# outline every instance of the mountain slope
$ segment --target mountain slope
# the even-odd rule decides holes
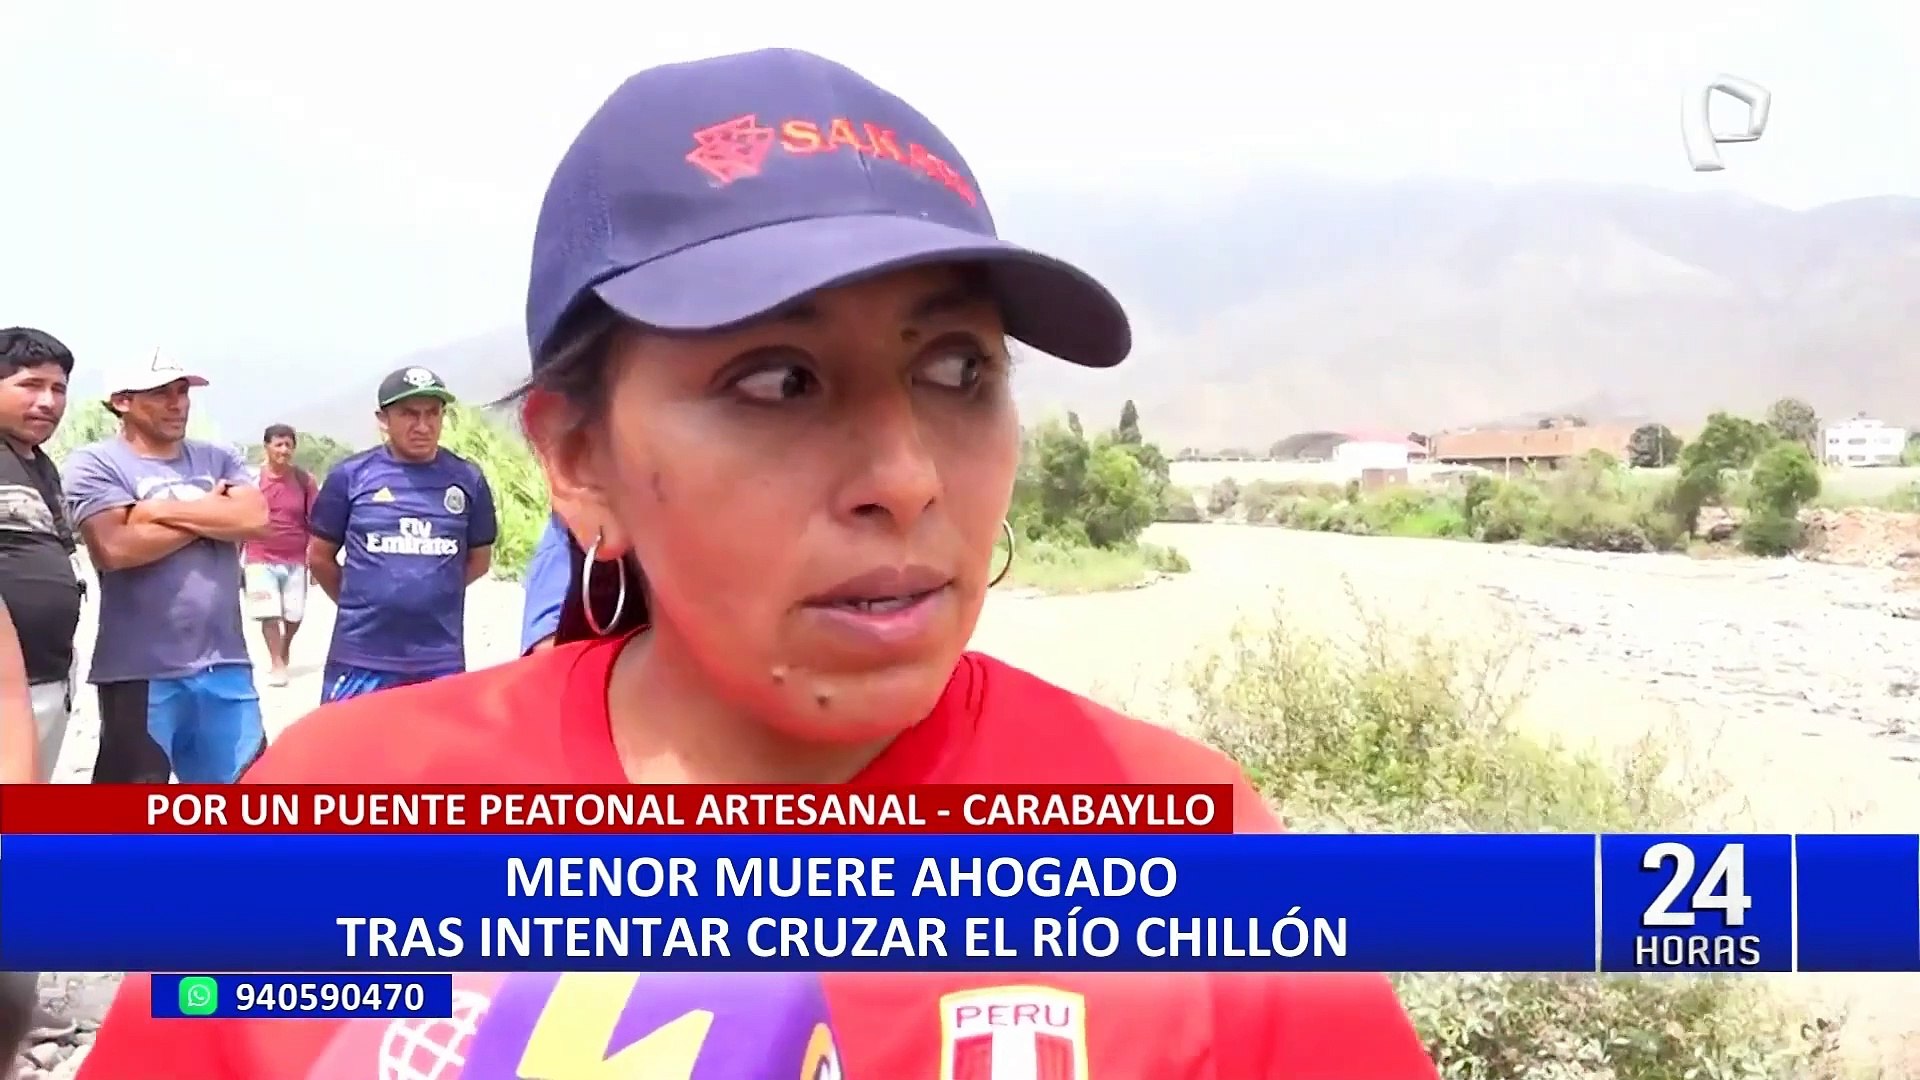
[[[1107,239],[1087,260],[1162,328],[1120,376],[1106,380],[1030,367],[1029,396],[1106,413],[1133,396],[1147,428],[1169,443],[1266,445],[1289,432],[1327,427],[1437,429],[1502,415],[1563,409],[1577,402],[1617,402],[1622,413],[1691,422],[1717,406],[1756,410],[1783,393],[1805,396],[1826,414],[1871,409],[1898,417],[1920,411],[1920,199],[1858,200],[1801,213],[1732,198],[1606,187],[1548,186],[1506,190],[1462,185],[1400,185],[1279,207],[1262,195],[1214,208],[1211,220],[1164,221],[1142,212],[1125,248]],[[1197,237],[1228,236],[1236,276],[1206,286],[1232,301],[1202,315],[1191,282],[1222,269]],[[1176,304],[1156,308],[1156,282],[1172,279]],[[1351,219],[1361,242],[1343,247],[1338,238]],[[1159,260],[1141,257],[1158,244]]]
[[[1136,317],[1139,343],[1134,359],[1112,371],[1088,372],[1034,357],[1019,369],[1020,396],[1028,409],[1075,408],[1101,424],[1133,397],[1150,435],[1171,445],[1265,445],[1300,430],[1363,428],[1431,430],[1504,416],[1592,406],[1689,425],[1714,407],[1757,410],[1783,393],[1807,397],[1824,415],[1868,409],[1897,420],[1920,412],[1920,200],[1888,197],[1793,211],[1734,197],[1586,185],[1508,187],[1432,181],[1374,186],[1287,177],[1202,207],[1036,192],[1004,201],[1002,232],[1080,262],[1114,287]],[[523,376],[525,350],[517,331],[502,330],[438,350],[427,360],[468,396],[497,396]]]

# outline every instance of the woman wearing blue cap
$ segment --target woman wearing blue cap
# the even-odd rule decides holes
[[[247,777],[248,782],[413,784],[828,783],[1221,783],[1235,786],[1234,821],[1252,832],[1278,827],[1231,761],[1167,731],[1123,717],[966,647],[992,580],[1019,453],[1007,339],[1088,367],[1117,365],[1131,349],[1128,322],[1115,298],[1080,270],[1000,239],[971,169],[926,117],[845,67],[799,51],[769,50],[652,69],[629,79],[588,122],[558,166],[539,216],[526,314],[533,371],[522,410],[566,532],[567,581],[553,646],[506,665],[325,707],[288,730]],[[1030,973],[1017,976],[920,973],[824,976],[825,1001],[850,1080],[1017,1075],[1075,1080],[1426,1077],[1435,1071],[1385,980],[1376,976]],[[388,1074],[381,1023],[152,1022],[146,980],[131,979],[101,1032],[83,1080],[259,1080]],[[619,1002],[583,1004],[578,984],[549,977],[537,1008],[495,1006],[436,1058],[434,1077],[560,1076],[519,1056],[522,1048],[618,1050],[580,1017],[620,1017]],[[720,1064],[719,1049],[757,1033],[713,1028],[686,1066],[580,1064],[595,1074],[698,1080],[840,1075],[790,1041],[767,1040],[763,1069]],[[965,1026],[983,1002],[1038,1024],[1017,1031]],[[599,980],[606,993],[647,995],[649,980]]]

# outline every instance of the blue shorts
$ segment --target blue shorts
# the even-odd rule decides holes
[[[191,784],[222,784],[235,782],[265,744],[262,716],[250,664],[220,664],[184,677],[100,684],[103,728],[101,759],[129,757],[129,753],[108,753],[109,731],[119,743],[137,739],[141,726],[181,782]],[[96,782],[165,782],[165,776],[118,775],[118,768],[108,768],[109,776],[96,776]]]
[[[348,699],[394,687],[428,682],[450,673],[408,673],[373,670],[344,664],[329,663],[324,667],[321,700],[322,704]]]

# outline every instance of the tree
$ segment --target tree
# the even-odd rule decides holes
[[[315,432],[301,432],[297,434],[293,464],[317,480],[323,479],[334,466],[355,452],[352,447],[329,436]],[[264,459],[264,446],[256,443],[249,446],[245,457],[250,464],[259,465]]]
[[[1797,515],[1803,505],[1818,495],[1820,488],[1819,466],[1806,446],[1798,442],[1783,439],[1761,453],[1754,465],[1750,480],[1746,519],[1741,524],[1739,534],[1741,546],[1750,553],[1764,555],[1784,555],[1799,545],[1801,532]]]
[[[120,429],[120,420],[102,399],[87,399],[71,408],[44,449],[57,464],[63,463],[68,455],[75,449],[116,435]],[[187,430],[187,436],[200,441],[219,442],[215,426],[202,414],[192,414]]]
[[[1690,533],[1696,527],[1701,508],[1721,499],[1724,493],[1724,473],[1730,470],[1741,470],[1752,466],[1762,451],[1777,441],[1772,429],[1763,424],[1724,412],[1717,412],[1709,416],[1707,423],[1695,441],[1684,446],[1679,456],[1680,475],[1673,492],[1671,509]]]
[[[1767,508],[1784,512],[1793,513],[1818,496],[1821,489],[1821,478],[1818,464],[1806,447],[1796,442],[1781,441],[1765,450],[1755,462],[1750,479],[1749,506]]]
[[[1164,453],[1156,444],[1143,442],[1130,444],[1124,442],[1119,444],[1126,447],[1143,469],[1163,487],[1171,483],[1170,463]]]
[[[1025,443],[1009,516],[1017,532],[1031,539],[1050,539],[1063,543],[1110,547],[1131,544],[1161,512],[1165,489],[1163,482],[1141,459],[1165,460],[1157,447],[1120,444],[1108,435],[1091,442],[1060,420],[1048,420],[1033,428]]]
[[[1160,498],[1148,476],[1131,454],[1122,445],[1111,443],[1098,447],[1089,458],[1080,508],[1087,538],[1095,547],[1113,547],[1132,543],[1147,526],[1152,524],[1160,509]]]
[[[1084,438],[1084,432],[1081,421],[1076,412],[1069,411],[1067,415],[1067,427],[1075,437]]]
[[[1774,432],[1766,425],[1724,412],[1711,414],[1697,439],[1682,449],[1679,460],[1683,468],[1711,465],[1721,470],[1750,468],[1763,450],[1777,440]]]
[[[1633,467],[1648,468],[1663,468],[1677,462],[1682,449],[1682,442],[1665,424],[1649,423],[1637,428],[1630,437],[1628,445],[1628,461]]]
[[[1157,519],[1167,522],[1190,523],[1203,521],[1204,519],[1194,493],[1190,489],[1169,485],[1162,488],[1160,512]]]
[[[524,571],[551,516],[551,503],[544,472],[531,448],[516,427],[474,406],[454,405],[447,408],[443,430],[443,445],[481,468],[492,491],[496,509],[497,537],[492,549],[495,574],[516,580]],[[309,436],[302,436],[300,442],[303,447]]]
[[[294,463],[317,479],[322,478],[337,464],[355,452],[352,447],[327,435],[315,432],[298,434],[294,457]]]
[[[57,463],[62,463],[72,450],[112,436],[119,431],[119,420],[102,401],[96,399],[87,401],[71,408],[45,448],[49,456]]]
[[[1137,407],[1132,399],[1127,399],[1123,406],[1119,422],[1115,433],[1116,441],[1125,444],[1138,444],[1143,441],[1139,426],[1139,419]]]
[[[1784,397],[1772,403],[1767,412],[1766,423],[1780,439],[1796,443],[1812,451],[1818,446],[1820,422],[1812,406],[1800,398]]]
[[[1037,427],[1030,439],[1024,459],[1027,481],[1032,490],[1032,501],[1039,524],[1049,531],[1055,531],[1075,520],[1085,482],[1092,450],[1078,429],[1049,420]]]

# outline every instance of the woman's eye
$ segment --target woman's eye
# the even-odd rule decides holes
[[[971,388],[979,382],[985,370],[986,358],[979,350],[968,348],[958,348],[932,358],[922,369],[922,377],[928,381],[944,387],[963,390]]]
[[[795,364],[766,369],[744,376],[733,384],[735,389],[744,396],[757,402],[778,402],[804,396],[816,387],[818,380],[809,369]]]

